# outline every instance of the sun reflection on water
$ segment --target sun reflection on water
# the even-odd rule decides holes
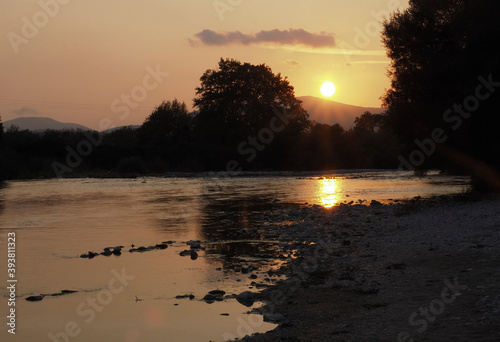
[[[319,195],[323,204],[324,208],[331,208],[338,204],[339,198],[339,187],[338,180],[334,178],[329,179],[325,178],[320,181],[320,188]]]

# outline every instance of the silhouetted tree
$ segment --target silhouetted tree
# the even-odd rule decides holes
[[[175,99],[172,101],[164,101],[158,106],[154,110],[145,120],[139,130],[139,138],[145,140],[150,143],[163,145],[174,141],[180,137],[185,135],[186,131],[189,130],[189,123],[190,119],[186,104]]]
[[[384,22],[383,42],[392,61],[390,72],[391,86],[383,98],[387,111],[388,122],[406,145],[406,153],[419,148],[415,140],[426,141],[429,151],[433,151],[431,140],[436,129],[443,129],[445,134],[436,145],[436,150],[456,165],[473,173],[477,171],[473,165],[478,165],[482,162],[499,167],[500,139],[497,132],[500,121],[498,110],[500,100],[497,81],[500,81],[500,51],[491,47],[493,42],[500,41],[500,26],[497,21],[500,16],[500,2],[493,0],[410,0],[410,7],[403,12],[396,12],[388,21]],[[438,165],[432,162],[432,158],[426,158],[424,162],[413,163],[416,168],[426,168]],[[483,86],[479,98],[477,92],[478,86]],[[450,167],[441,160],[440,165]],[[462,157],[456,157],[459,150]]]
[[[297,143],[297,136],[302,134],[309,126],[308,115],[301,105],[301,101],[296,99],[293,88],[286,79],[279,74],[274,74],[266,64],[255,65],[240,62],[233,59],[224,59],[220,58],[218,69],[208,70],[200,77],[201,85],[196,90],[194,105],[198,110],[195,123],[195,135],[204,142],[212,144],[212,152],[219,150],[221,160],[231,158],[231,151],[236,151],[238,145],[250,135],[255,135],[260,130],[270,126],[271,121],[277,112],[286,117],[285,127],[279,132],[279,137],[275,136],[272,146],[268,144],[263,152],[259,154],[259,158],[277,161],[269,156],[279,154],[282,159],[286,159],[282,145],[287,145],[287,150],[296,151],[290,143]],[[284,139],[293,139],[285,142]],[[280,120],[280,127],[283,120]]]
[[[301,105],[301,101],[295,98],[293,85],[292,87],[286,78],[282,78],[280,73],[274,74],[266,64],[256,65],[240,62],[233,59],[220,59],[218,70],[207,70],[200,79],[201,85],[195,89],[197,96],[194,100],[194,106],[204,113],[218,113],[222,122],[229,123],[237,123],[254,128],[261,128],[267,126],[270,118],[274,115],[274,110],[285,112],[290,119],[306,126],[308,115]]]

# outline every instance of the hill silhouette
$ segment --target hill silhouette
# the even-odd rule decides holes
[[[345,129],[349,129],[353,127],[355,118],[362,115],[364,112],[369,111],[374,114],[379,114],[385,109],[381,108],[371,107],[366,107],[350,105],[334,101],[311,96],[303,96],[297,98],[302,101],[303,108],[309,113],[309,120],[331,125],[337,123]]]
[[[63,123],[48,117],[23,117],[5,121],[3,124],[6,130],[13,126],[17,126],[21,130],[39,131],[43,131],[48,129],[59,130],[91,130],[91,129],[82,125],[74,123]]]

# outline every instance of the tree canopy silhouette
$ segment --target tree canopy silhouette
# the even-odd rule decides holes
[[[139,131],[139,136],[149,144],[159,145],[163,146],[175,140],[179,137],[184,136],[189,129],[190,116],[185,103],[180,103],[176,98],[172,101],[164,101],[154,109],[152,113],[146,118]]]
[[[440,142],[435,142],[437,151],[446,158],[440,160],[440,165],[449,168],[462,168],[474,173],[469,166],[483,162],[498,168],[500,164],[500,141],[497,133],[499,122],[498,110],[500,103],[498,87],[500,79],[500,52],[494,46],[500,37],[500,2],[493,0],[410,0],[410,7],[403,12],[396,12],[384,23],[383,42],[392,61],[389,72],[391,87],[382,98],[387,109],[388,122],[406,145],[406,152],[416,148],[415,139],[429,139],[438,127],[445,132]],[[433,166],[433,158],[427,158],[426,162],[418,163],[415,167],[424,169]],[[456,151],[462,155],[459,159]],[[478,93],[479,85],[482,92]]]
[[[300,126],[304,130],[308,123],[308,115],[301,105],[301,101],[295,98],[294,89],[286,78],[282,78],[281,74],[274,74],[266,64],[254,65],[247,63],[242,63],[233,59],[221,59],[217,70],[209,69],[200,77],[201,85],[196,90],[196,97],[193,104],[199,111],[199,116],[203,117],[208,116],[210,121],[223,126],[231,126],[231,130],[253,131],[267,126],[271,117],[275,115],[275,110],[285,113],[291,122]]]
[[[281,116],[280,123],[279,134],[273,135],[272,142],[264,145],[257,143],[259,160],[252,162],[251,168],[260,168],[264,167],[275,168],[293,167],[293,163],[297,160],[297,152],[302,134],[310,128],[307,112],[302,108],[301,101],[296,99],[293,86],[279,74],[274,74],[266,64],[255,65],[234,60],[221,58],[217,69],[209,69],[200,77],[201,85],[196,90],[194,105],[198,111],[194,124],[195,134],[205,147],[209,146],[212,156],[218,156],[219,162],[229,159],[241,159],[242,154],[238,152],[238,147],[251,136],[255,136],[260,130],[269,128],[277,116]]]

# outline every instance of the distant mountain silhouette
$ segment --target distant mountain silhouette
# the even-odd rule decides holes
[[[5,131],[12,126],[16,126],[22,130],[39,131],[43,131],[48,129],[59,130],[91,130],[91,129],[82,125],[74,123],[63,123],[50,118],[44,117],[23,117],[6,121],[3,123]]]
[[[345,129],[349,129],[353,127],[355,118],[362,115],[364,112],[369,111],[374,114],[380,113],[384,110],[383,108],[367,107],[355,106],[311,96],[298,97],[302,102],[303,107],[310,115],[309,120],[332,125],[337,123]]]

